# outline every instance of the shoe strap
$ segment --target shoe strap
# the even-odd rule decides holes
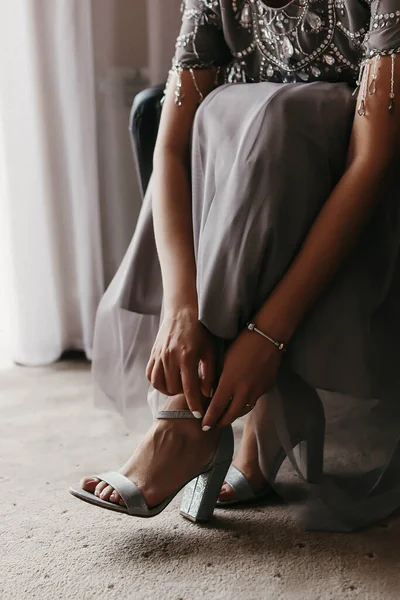
[[[150,511],[143,495],[139,488],[132,482],[128,478],[117,472],[108,472],[95,476],[99,479],[105,482],[114,488],[118,492],[125,503],[129,514],[139,516],[149,516]]]
[[[240,501],[244,501],[252,499],[256,496],[250,483],[245,475],[238,469],[232,464],[229,469],[225,478],[226,483],[228,483],[235,493],[235,500]]]
[[[190,410],[162,410],[157,413],[157,419],[194,419],[196,418]]]

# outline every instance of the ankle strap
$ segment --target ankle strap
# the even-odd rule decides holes
[[[160,410],[157,415],[157,419],[196,419],[190,410]]]

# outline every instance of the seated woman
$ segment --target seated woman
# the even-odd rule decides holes
[[[400,145],[400,61],[400,8],[398,0],[184,0],[182,28],[166,93],[154,160],[154,172],[132,243],[97,312],[93,373],[97,391],[125,413],[146,394],[158,417],[134,454],[119,472],[86,478],[70,492],[84,500],[131,515],[152,516],[160,512],[184,485],[182,515],[197,521],[210,520],[217,502],[220,508],[268,495],[287,456],[304,487],[305,526],[347,532],[387,516],[400,505],[399,422],[396,410],[399,390],[400,288],[400,180],[394,168]],[[327,453],[327,474],[322,478],[325,423],[323,406],[316,390],[336,392],[328,422],[331,438],[346,430],[350,441],[350,462],[359,475],[347,479],[348,487],[339,484],[338,445]],[[232,466],[233,443],[231,423],[247,414],[241,446]]]

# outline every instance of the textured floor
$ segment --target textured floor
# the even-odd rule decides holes
[[[63,362],[46,369],[13,368],[0,371],[0,487],[2,494],[0,505],[0,596],[1,600],[28,599],[159,599],[183,600],[210,599],[333,600],[352,599],[365,600],[396,599],[400,598],[400,520],[353,535],[306,533],[298,528],[287,508],[281,505],[244,510],[219,511],[212,525],[202,528],[179,517],[177,500],[158,519],[142,520],[114,514],[80,502],[67,493],[68,484],[79,480],[82,475],[114,468],[124,461],[137,441],[133,435],[127,433],[118,416],[94,410],[91,403],[90,375],[86,363]]]

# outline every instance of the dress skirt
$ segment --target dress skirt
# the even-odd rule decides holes
[[[272,400],[278,403],[276,427],[290,456],[276,483],[277,490],[291,505],[306,528],[333,531],[352,531],[389,516],[400,504],[399,398],[400,384],[400,178],[395,179],[382,194],[374,217],[339,271],[303,321],[291,341]],[[347,83],[227,84],[214,90],[203,102],[196,115],[192,138],[192,199],[199,310],[200,321],[219,339],[223,348],[235,339],[283,276],[299,250],[311,226],[344,171],[356,103]],[[163,288],[152,223],[152,188],[150,184],[133,238],[119,269],[101,301],[97,314],[93,358],[93,373],[97,404],[115,408],[129,420],[134,408],[147,398],[153,411],[166,399],[147,382],[144,371],[162,318]],[[317,393],[323,403],[327,419],[324,481],[308,485],[298,471],[283,410],[285,393],[301,399]],[[265,429],[263,399],[252,413],[259,443],[260,461],[263,465]]]

